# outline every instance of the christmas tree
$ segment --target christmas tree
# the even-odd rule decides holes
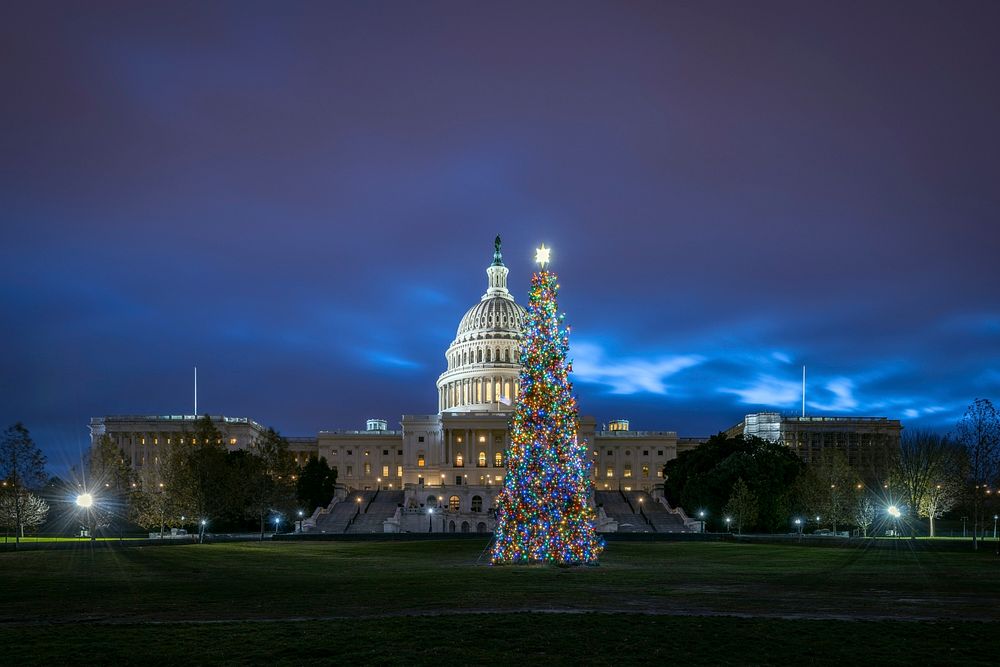
[[[492,557],[493,564],[530,563],[595,564],[604,545],[594,530],[594,513],[588,502],[590,494],[590,467],[586,443],[577,442],[577,406],[568,377],[571,367],[566,358],[568,347],[568,327],[562,328],[563,315],[557,313],[557,275],[545,269],[549,253],[542,245],[537,257],[543,268],[533,275],[521,359],[520,389],[511,427],[511,443],[507,452],[505,484],[497,499],[497,519]]]

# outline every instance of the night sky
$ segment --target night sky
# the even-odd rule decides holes
[[[560,275],[581,410],[602,422],[626,416],[635,428],[709,435],[758,410],[799,411],[801,364],[809,366],[809,413],[887,416],[946,432],[974,397],[1000,398],[1000,4],[993,2],[586,3],[373,3],[4,3],[0,25],[0,421],[25,421],[57,469],[78,461],[91,415],[191,413],[193,366],[200,368],[199,410],[256,419],[289,435],[314,435],[318,429],[363,428],[365,418],[435,412],[435,382],[461,316],[483,293],[495,234],[503,236],[511,290],[525,304],[534,248],[545,241]]]

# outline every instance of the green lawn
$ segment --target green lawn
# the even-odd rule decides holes
[[[28,536],[20,538],[20,543],[35,543],[58,542],[78,542],[83,543],[89,541],[89,538],[73,537]],[[116,537],[97,537],[95,541],[102,541],[117,542],[123,540],[132,541],[137,540],[148,539],[143,537],[126,537],[122,538]],[[7,544],[15,544],[15,538],[11,536],[6,538],[0,543]]]
[[[102,545],[67,550],[0,553],[0,642],[17,661],[48,662],[72,655],[74,662],[143,662],[150,653],[132,654],[138,646],[152,646],[177,660],[195,653],[202,661],[301,663],[336,656],[369,662],[404,661],[422,664],[486,663],[521,657],[537,663],[555,651],[573,661],[604,659],[631,662],[651,656],[706,664],[787,662],[809,654],[812,662],[874,659],[904,663],[919,651],[932,651],[939,661],[992,662],[986,640],[1000,633],[1000,565],[991,554],[930,551],[903,539],[896,548],[846,548],[737,543],[611,542],[599,568],[492,567],[479,562],[485,539],[424,542],[265,542],[112,549]]]

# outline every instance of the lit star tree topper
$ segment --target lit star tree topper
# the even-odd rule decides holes
[[[504,485],[497,498],[497,519],[492,556],[493,564],[529,563],[596,564],[604,545],[594,529],[594,512],[590,505],[590,466],[586,443],[577,440],[577,406],[568,377],[572,367],[566,357],[568,349],[568,327],[563,327],[563,315],[557,314],[557,276],[545,268],[549,258],[549,249],[542,246],[535,255],[542,269],[533,275],[521,355],[520,389],[511,423],[511,442],[507,452]]]

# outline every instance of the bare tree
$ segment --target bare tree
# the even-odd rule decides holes
[[[33,487],[41,486],[45,480],[44,471],[45,457],[33,441],[27,428],[19,422],[6,429],[0,441],[0,480],[4,480],[1,489],[4,495],[9,495],[14,508],[15,522],[16,527],[22,525],[26,491]],[[18,531],[15,535],[15,545],[19,544],[20,536]]]
[[[904,434],[895,466],[892,473],[893,487],[902,490],[904,502],[915,515],[928,517],[930,535],[934,537],[934,520],[952,507],[957,500],[962,470],[962,457],[956,445],[948,438],[932,432],[917,430]]]
[[[0,496],[0,521],[4,526],[13,528],[19,537],[24,538],[25,528],[41,525],[46,519],[49,509],[48,503],[41,497],[29,492],[22,491],[19,504],[15,499],[15,493],[6,493]]]
[[[875,519],[877,514],[877,506],[868,493],[865,493],[857,502],[854,508],[854,514],[853,519],[861,529],[864,537],[867,537],[869,527],[871,526]]]
[[[984,517],[983,508],[987,489],[995,481],[1000,463],[1000,418],[996,409],[988,399],[976,399],[967,409],[956,428],[958,442],[966,449],[968,456],[968,482],[971,486],[973,515],[973,548],[978,550],[978,533]]]

